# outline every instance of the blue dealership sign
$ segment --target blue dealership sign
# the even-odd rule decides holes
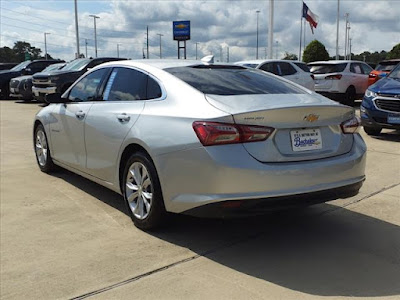
[[[173,39],[179,41],[190,40],[190,21],[173,21]]]

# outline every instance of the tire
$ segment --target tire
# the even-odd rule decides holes
[[[39,167],[42,172],[49,173],[55,170],[55,166],[51,157],[51,155],[50,150],[48,146],[48,142],[46,134],[44,128],[42,124],[41,124],[37,126],[35,130],[33,139],[36,159]]]
[[[352,86],[350,86],[346,91],[344,96],[345,96],[344,104],[350,106],[354,107],[355,103],[356,93],[355,88]]]
[[[378,127],[368,127],[364,126],[364,130],[368,135],[372,135],[376,136],[380,135],[382,128]]]
[[[150,230],[160,226],[165,219],[166,213],[162,194],[158,176],[154,165],[148,157],[148,156],[141,152],[138,152],[131,155],[125,166],[122,179],[122,190],[126,206],[130,216],[135,226],[143,230]]]

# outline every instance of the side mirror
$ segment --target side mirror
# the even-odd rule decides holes
[[[32,74],[32,70],[29,68],[25,68],[22,70],[22,74],[27,75],[31,75]]]
[[[67,101],[67,99],[60,97],[63,95],[60,93],[54,93],[52,94],[47,94],[45,97],[45,101],[48,103],[66,103]]]

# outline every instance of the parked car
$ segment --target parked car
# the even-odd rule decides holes
[[[33,132],[34,147],[39,168],[44,172],[51,172],[56,164],[107,187],[123,195],[133,222],[140,228],[149,229],[161,224],[166,212],[211,216],[211,211],[217,211],[219,215],[258,213],[272,208],[307,205],[356,195],[365,178],[366,146],[358,132],[359,122],[353,108],[337,103],[269,73],[230,64],[211,64],[187,60],[140,60],[105,63],[92,69],[73,84],[63,95],[57,94],[47,95],[46,100],[51,104],[42,109],[35,117]]]
[[[359,97],[361,98],[368,86],[368,77],[372,69],[368,64],[358,61],[352,61],[336,60],[334,61],[322,61],[309,63],[308,65],[315,78],[315,91],[329,98],[333,99],[350,106],[354,106],[355,99]]]
[[[16,66],[17,65],[19,64],[17,63],[0,63],[0,70],[8,70]]]
[[[38,73],[33,76],[33,84],[32,91],[34,95],[34,99],[41,102],[45,102],[45,96],[49,94],[56,93],[62,93],[66,91],[70,85],[87,71],[92,68],[102,63],[111,61],[124,60],[124,58],[104,57],[99,58],[86,58],[76,59],[70,62],[60,70],[52,71],[48,72]]]
[[[41,71],[49,65],[61,62],[58,60],[36,60],[32,61],[28,60],[21,63],[9,70],[0,71],[0,99],[7,99],[9,96],[9,84],[11,79],[23,75],[31,75],[37,72]]]
[[[314,91],[314,75],[310,73],[308,66],[304,63],[299,61],[283,60],[250,60],[246,61],[240,61],[235,63],[235,64],[247,67],[259,69],[264,71],[269,72],[287,79]]]
[[[10,97],[22,99],[26,101],[29,101],[33,99],[32,88],[32,80],[33,76],[31,75],[23,75],[25,76],[21,76],[11,79],[9,87],[10,93]],[[65,65],[64,61],[63,63],[57,63],[50,65],[43,70],[43,72],[49,72],[54,70],[58,70],[65,66]]]
[[[384,76],[383,74],[387,75],[390,71],[394,69],[400,62],[400,59],[392,59],[390,60],[386,60],[382,61],[377,65],[375,69],[370,72],[368,81],[368,85],[372,85],[373,84]]]
[[[376,82],[376,83],[369,87],[364,96],[360,109],[362,124],[364,127],[364,131],[369,135],[380,135],[382,128],[396,129],[400,130],[400,64],[398,64],[386,77]]]

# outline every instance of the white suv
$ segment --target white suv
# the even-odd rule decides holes
[[[237,62],[235,64],[248,67],[255,68],[272,73],[276,75],[281,76],[287,79],[314,91],[314,81],[313,76],[305,63],[299,61],[283,60],[250,60]]]
[[[368,86],[368,80],[369,74],[373,69],[367,64],[361,61],[339,60],[334,61],[322,61],[309,63],[308,65],[315,78],[315,91],[327,97],[348,105],[354,106],[355,97],[362,97]]]

